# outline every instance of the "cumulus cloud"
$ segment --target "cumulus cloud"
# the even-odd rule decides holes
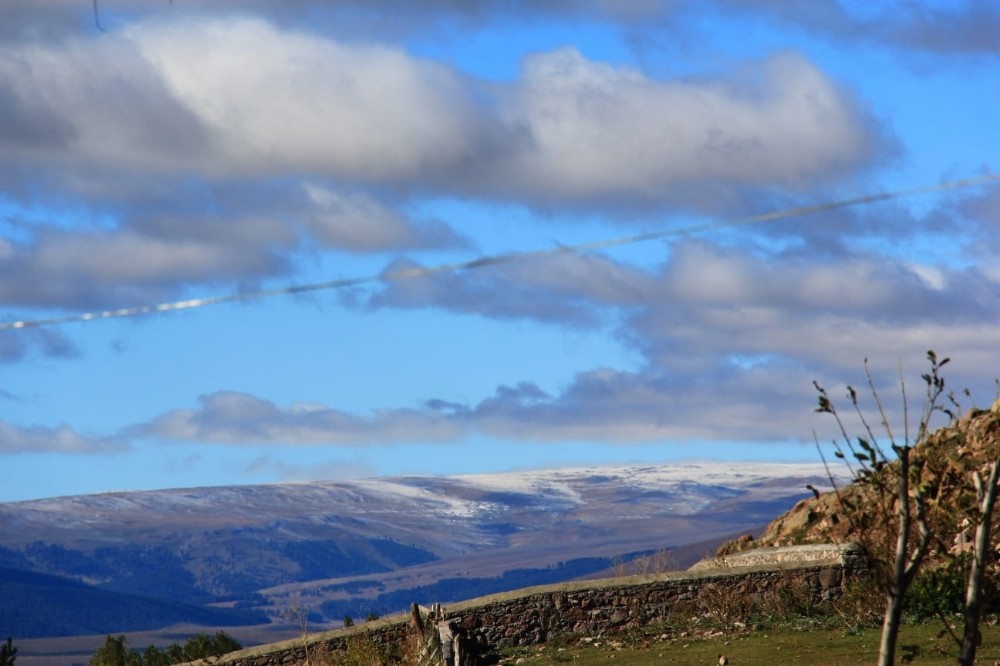
[[[542,266],[507,264],[493,278],[493,290],[464,291],[462,282],[438,292],[390,292],[394,298],[473,312],[477,295],[493,317],[508,316],[513,305],[488,296],[490,291],[517,295],[533,291],[553,301],[539,312],[559,312],[560,299],[597,310],[620,311],[619,336],[642,354],[644,362],[634,370],[599,368],[579,373],[557,392],[546,392],[530,381],[497,388],[495,394],[467,403],[430,398],[418,409],[388,409],[365,417],[324,407],[282,409],[252,396],[225,394],[203,399],[200,409],[170,412],[144,431],[192,441],[234,442],[247,441],[359,443],[451,440],[461,434],[540,441],[588,441],[623,442],[672,440],[809,441],[818,425],[812,411],[816,397],[811,384],[817,379],[839,395],[845,384],[865,385],[863,362],[866,357],[895,422],[900,422],[898,371],[902,364],[914,409],[921,399],[927,349],[954,357],[948,368],[949,385],[959,392],[968,387],[979,404],[991,402],[994,377],[982,374],[995,365],[995,333],[1000,322],[1000,285],[994,277],[976,269],[927,264],[859,251],[850,259],[818,261],[796,252],[753,253],[706,241],[688,240],[677,243],[656,273],[628,270],[600,257],[588,273],[587,259],[570,253],[538,274]],[[531,304],[522,304],[518,316],[533,317]],[[467,296],[468,302],[447,301],[457,294]]]
[[[134,430],[135,434],[171,440],[216,442],[234,444],[276,443],[299,444],[361,444],[403,441],[447,441],[455,438],[463,431],[460,425],[431,413],[405,409],[383,410],[369,417],[356,415],[314,404],[298,404],[282,408],[269,401],[244,393],[232,391],[221,391],[199,397],[199,408],[173,410]]]
[[[314,208],[306,213],[306,227],[322,246],[364,252],[409,249],[455,247],[466,245],[467,241],[459,236],[452,228],[438,220],[413,220],[408,218],[397,209],[384,204],[366,193],[357,191],[344,193],[311,184],[305,184],[304,189],[309,202]]]
[[[817,260],[800,253],[764,257],[703,241],[692,241],[677,245],[671,258],[661,273],[651,308],[657,308],[658,302],[673,303],[683,301],[709,307],[776,307],[800,313],[805,317],[821,314],[846,314],[871,321],[881,319],[898,323],[906,323],[950,304],[965,313],[977,305],[989,307],[995,297],[986,285],[976,289],[974,277],[950,271],[948,290],[930,288],[912,268],[884,256],[857,254],[852,258],[835,261]],[[981,304],[975,304],[976,298],[987,299]]]
[[[80,434],[64,424],[57,427],[33,426],[19,426],[0,420],[0,452],[7,453],[74,453],[83,454],[120,452],[128,448],[128,440],[120,437],[97,437]]]
[[[455,72],[431,61],[412,58],[400,49],[374,45],[348,45],[302,33],[282,32],[262,21],[250,19],[131,28],[127,37],[143,60],[155,64],[162,80],[176,98],[213,133],[217,148],[209,168],[253,174],[293,171],[315,171],[356,179],[392,181],[447,168],[472,158],[478,145],[478,109]]]
[[[385,38],[404,38],[441,30],[444,25],[457,25],[470,30],[491,21],[512,19],[529,21],[569,18],[597,18],[628,23],[647,20],[666,15],[678,3],[653,0],[508,0],[501,2],[490,0],[430,0],[417,4],[404,0],[351,0],[332,2],[321,0],[301,0],[291,3],[281,0],[215,0],[210,3],[150,3],[143,0],[102,0],[95,6],[75,0],[48,0],[42,3],[31,0],[8,0],[5,9],[5,22],[0,25],[0,39],[57,38],[87,30],[96,31],[95,23],[99,22],[107,31],[117,29],[126,19],[145,18],[206,18],[252,13],[284,26],[319,29],[349,38],[358,34],[375,34]]]
[[[671,261],[662,268],[654,299],[628,321],[628,334],[657,367],[689,374],[700,372],[710,374],[726,369],[729,357],[792,359],[803,367],[842,375],[866,356],[883,367],[893,367],[900,357],[921,358],[926,349],[963,349],[965,372],[988,362],[991,333],[1000,311],[997,283],[978,270],[921,265],[888,257],[859,254],[853,259],[832,263],[810,261],[800,255],[759,257],[706,243],[693,243],[680,246]]]
[[[371,309],[386,308],[412,309],[432,307],[458,313],[475,314],[497,319],[529,319],[575,327],[587,328],[602,325],[601,305],[620,307],[639,304],[653,282],[644,270],[602,257],[565,251],[517,258],[510,261],[501,258],[493,265],[460,272],[438,272],[415,279],[389,281],[376,291],[365,296],[350,294],[343,300],[349,305]],[[400,259],[385,269],[385,275],[422,269],[419,264]]]
[[[41,234],[31,243],[19,246],[14,254],[0,262],[0,302],[15,305],[37,305],[84,308],[113,304],[122,305],[163,300],[184,283],[225,282],[242,278],[257,278],[283,272],[285,261],[265,246],[252,248],[184,239],[168,240],[132,231],[103,232],[51,231]],[[25,276],[33,276],[31,280],[19,281]]]
[[[1000,7],[988,0],[966,0],[939,6],[915,3],[907,6],[905,12],[893,7],[861,17],[849,15],[838,2],[840,17],[829,23],[808,19],[804,25],[820,30],[833,32],[840,37],[868,40],[923,54],[941,56],[988,56],[1000,53]],[[792,13],[793,20],[800,18]]]
[[[4,151],[33,167],[142,170],[152,177],[179,170],[211,177],[248,177],[310,172],[378,182],[393,182],[456,166],[472,158],[481,146],[480,110],[459,73],[389,46],[342,43],[300,32],[283,32],[257,18],[141,24],[99,39],[74,39],[56,44],[14,43],[2,46],[0,85],[5,100]]]
[[[504,82],[486,81],[395,45],[303,26],[287,3],[271,2],[218,2],[209,14],[155,10],[133,0],[101,1],[110,32],[66,34],[72,20],[92,19],[85,3],[14,1],[0,37],[0,197],[29,206],[69,207],[79,220],[31,224],[0,244],[0,305],[77,308],[164,300],[192,286],[245,284],[294,275],[299,254],[332,249],[366,253],[463,246],[464,238],[444,221],[411,216],[409,204],[424,198],[451,197],[573,211],[714,212],[742,204],[812,194],[883,163],[899,151],[889,129],[848,89],[799,52],[780,53],[699,76],[654,76],[637,68],[595,60],[570,47],[526,55],[519,76]],[[551,441],[576,439],[775,438],[806,430],[800,391],[818,376],[845,377],[868,354],[882,368],[932,348],[962,348],[965,371],[992,363],[1000,292],[990,244],[971,239],[981,269],[875,254],[857,241],[908,228],[912,220],[844,215],[788,233],[790,225],[749,240],[747,249],[699,241],[676,242],[660,266],[645,269],[605,256],[562,253],[386,284],[351,301],[362,308],[432,308],[499,319],[526,319],[582,328],[609,327],[644,358],[636,370],[589,369],[552,394],[527,381],[462,405],[429,396],[422,406],[356,414],[325,405],[281,405],[236,390],[207,394],[191,409],[174,409],[126,434],[152,438],[226,443],[351,444],[451,440],[470,433]],[[965,52],[988,50],[998,11],[981,2],[897,17],[878,28],[834,3],[742,3],[744,9],[834,35],[865,27],[866,37],[931,53],[962,52],[951,26],[963,26],[972,36]],[[694,3],[592,2],[427,3],[428,18],[565,14],[611,18],[625,25],[695,7]],[[88,438],[70,430],[4,426],[14,449],[101,451],[124,440]],[[64,337],[40,331],[0,337],[0,361],[73,352]],[[996,238],[995,194],[947,211],[974,218],[979,238]],[[405,2],[314,4],[319,13],[401,11]],[[386,272],[420,265],[400,258]]]
[[[39,35],[0,42],[0,147],[6,158],[0,169],[0,191],[5,197],[61,218],[69,208],[82,222],[66,226],[41,220],[0,250],[0,303],[19,306],[85,308],[170,299],[192,285],[242,285],[294,274],[299,251],[334,249],[365,253],[462,246],[466,241],[443,220],[412,218],[407,205],[422,195],[481,197],[531,205],[619,210],[623,206],[712,209],[749,190],[809,189],[875,163],[887,148],[884,129],[846,92],[800,55],[783,54],[705,79],[656,80],[632,69],[590,60],[571,48],[527,56],[520,79],[501,85],[473,78],[454,68],[388,45],[335,39],[302,29],[280,28],[259,18],[218,16],[189,21],[182,12],[176,19],[133,22],[116,31],[49,42]],[[413,298],[397,291],[380,296],[386,304]],[[456,309],[482,295],[454,295]]]
[[[358,34],[377,35],[383,39],[403,40],[418,35],[438,34],[450,27],[474,30],[499,20],[532,23],[555,20],[608,22],[636,35],[652,25],[678,24],[688,17],[708,14],[718,21],[717,13],[771,18],[841,40],[865,41],[938,56],[996,54],[1000,31],[1000,11],[991,0],[964,0],[948,3],[909,3],[903,12],[892,4],[859,6],[837,0],[810,2],[763,0],[667,0],[512,0],[501,2],[493,0],[429,0],[416,4],[402,0],[346,0],[335,2],[306,0],[290,3],[279,0],[217,0],[211,3],[152,3],[141,0],[100,0],[96,15],[92,5],[74,0],[6,0],[4,21],[0,26],[0,40],[58,39],[88,31],[96,32],[95,21],[113,31],[129,19],[208,19],[253,13],[282,26],[323,31],[349,39]]]
[[[807,186],[872,162],[885,146],[878,127],[848,93],[799,56],[786,53],[709,80],[652,80],[634,70],[588,60],[571,48],[527,57],[522,79],[507,87],[486,85],[453,69],[388,46],[340,42],[300,32],[282,31],[257,19],[140,25],[99,40],[76,40],[64,46],[7,44],[0,73],[17,127],[5,145],[25,162],[55,168],[138,169],[152,177],[173,171],[219,177],[248,178],[308,173],[365,183],[433,189],[454,194],[485,193],[529,202],[557,197],[588,201],[627,196],[662,202],[665,190],[706,178],[738,186]],[[19,149],[25,135],[39,138]]]
[[[13,306],[83,309],[165,301],[176,297],[188,285],[207,285],[217,288],[233,284],[251,285],[270,278],[293,275],[297,253],[304,248],[373,252],[462,246],[467,242],[442,221],[413,219],[361,191],[339,193],[327,188],[284,184],[267,188],[266,198],[242,186],[210,192],[186,192],[175,200],[154,197],[132,205],[123,205],[121,222],[113,228],[81,226],[66,228],[47,218],[20,225],[19,240],[0,241],[0,303]]]
[[[819,421],[813,411],[817,399],[811,382],[819,379],[839,400],[847,382],[863,388],[866,384],[862,359],[852,359],[848,368],[842,358],[830,365],[814,364],[773,353],[771,358],[725,356],[725,361],[661,372],[649,367],[637,372],[603,368],[580,373],[557,395],[549,395],[531,382],[499,387],[494,394],[472,404],[430,399],[418,410],[382,410],[366,417],[314,405],[312,419],[295,408],[280,409],[263,399],[247,395],[218,394],[202,398],[198,410],[175,410],[130,431],[139,436],[212,444],[340,445],[344,446],[405,444],[412,442],[448,442],[474,435],[492,438],[554,443],[587,441],[619,444],[659,441],[811,442],[815,431],[826,441],[836,437],[832,422]],[[890,363],[876,363],[873,370],[892,423],[902,423],[896,355]],[[926,370],[921,353],[903,356],[908,363],[906,380],[918,407],[923,385],[917,375]],[[217,400],[227,402],[235,399],[254,408],[249,412],[215,404]]]
[[[934,216],[934,220],[942,232],[963,240],[963,251],[965,255],[996,278],[1000,264],[1000,188],[993,188],[978,195],[962,198],[953,205],[942,209]]]
[[[38,43],[3,45],[0,61],[0,87],[4,92],[7,125],[0,138],[2,147],[7,157],[5,170],[19,167],[36,169],[35,177],[47,175],[49,171],[94,168],[142,169],[155,172],[174,167],[188,159],[206,157],[211,149],[210,140],[196,116],[170,93],[156,67],[138,55],[133,45],[120,37],[105,40],[74,40],[55,46]]]
[[[531,143],[505,163],[510,177],[498,181],[522,187],[530,196],[566,200],[591,200],[625,195],[659,203],[676,197],[692,198],[685,190],[702,189],[704,181],[724,187],[768,187],[805,188],[873,162],[888,147],[867,115],[848,94],[802,58],[790,53],[772,57],[715,79],[658,81],[650,79],[636,70],[588,60],[571,47],[556,52],[532,55],[525,61],[523,81],[513,93],[509,114],[525,127]]]
[[[809,404],[802,400],[802,395],[792,383],[782,384],[782,373],[735,373],[728,385],[709,387],[693,378],[652,372],[630,372],[604,368],[579,374],[563,392],[554,398],[528,401],[501,392],[475,406],[467,419],[485,433],[498,437],[512,437],[540,441],[599,441],[617,443],[644,441],[723,440],[772,441],[807,437],[806,431],[797,431],[795,426],[804,422],[803,418],[783,419],[798,407],[807,415]],[[782,410],[761,411],[761,404],[783,404],[788,406]],[[742,392],[754,395],[753,401],[732,399]],[[779,413],[782,421],[774,420]]]
[[[971,0],[951,6],[935,7],[931,6],[913,5],[905,12],[893,12],[894,17],[882,16],[881,28],[889,40],[903,47],[941,55],[994,55],[1000,52],[1000,7],[988,0]]]

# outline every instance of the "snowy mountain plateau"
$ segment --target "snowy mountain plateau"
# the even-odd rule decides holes
[[[726,537],[757,529],[810,493],[805,485],[828,486],[827,473],[820,463],[709,463],[598,467],[463,476],[378,478],[361,480],[120,492],[0,504],[0,585],[7,601],[0,610],[7,622],[21,616],[23,626],[5,628],[21,636],[69,635],[77,631],[70,621],[52,625],[67,586],[147,600],[175,609],[212,609],[233,614],[230,619],[190,620],[218,625],[260,623],[295,608],[308,610],[313,623],[336,623],[346,615],[361,616],[399,611],[411,603],[445,602],[531,585],[597,575],[651,553],[671,553],[658,561],[684,567]],[[108,616],[109,627],[87,625],[90,633],[152,628],[159,622],[177,622],[152,609],[131,620]],[[31,625],[33,613],[17,613],[21,603],[47,608],[48,626]],[[88,603],[78,593],[75,610]],[[116,604],[104,597],[92,603]]]

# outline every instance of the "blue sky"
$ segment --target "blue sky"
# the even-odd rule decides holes
[[[210,3],[101,0],[97,28],[91,2],[14,0],[4,4],[0,41],[0,322],[33,320],[386,273],[705,224],[994,173],[1000,134],[1000,11],[993,2],[782,2],[777,0],[468,2],[218,0]],[[927,349],[952,358],[945,375],[966,406],[991,404],[1000,370],[1000,186],[986,184],[754,225],[736,225],[588,252],[552,252],[480,268],[145,316],[0,331],[0,502],[101,491],[408,474],[470,473],[582,464],[699,459],[816,461],[814,434],[829,442],[830,424],[814,413],[816,379],[840,396],[847,384],[863,385],[865,358],[895,420],[900,418],[899,367],[912,402],[919,403]]]

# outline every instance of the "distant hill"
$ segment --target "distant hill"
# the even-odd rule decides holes
[[[267,617],[258,611],[210,608],[102,590],[67,578],[14,569],[0,568],[0,626],[5,634],[22,638],[85,634],[101,634],[157,628],[182,622],[216,626],[252,625],[267,621]]]
[[[429,604],[524,586],[590,576],[639,556],[715,540],[762,525],[806,495],[805,485],[822,485],[827,477],[820,464],[703,464],[607,467],[448,477],[407,477],[328,482],[110,493],[0,504],[0,567],[8,568],[0,623],[18,612],[18,636],[76,635],[180,621],[220,627],[249,618],[279,617],[290,608],[308,609],[312,623],[335,623],[345,615],[362,616],[371,610],[381,614],[403,609],[413,601]],[[95,613],[66,614],[62,610],[85,602]],[[216,614],[222,605],[253,614]],[[27,579],[28,572],[62,577],[58,579]]]

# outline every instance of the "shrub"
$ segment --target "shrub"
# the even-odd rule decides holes
[[[965,606],[968,572],[971,554],[962,554],[947,560],[941,565],[923,570],[916,578],[906,599],[906,611],[909,616],[918,621],[962,614]],[[983,610],[985,614],[994,614],[1000,611],[1000,593],[998,593],[998,578],[996,568],[990,568],[985,574],[982,587],[983,601]]]
[[[849,581],[845,586],[841,595],[832,601],[829,608],[832,615],[838,619],[847,634],[858,635],[864,628],[877,628],[881,626],[883,620],[884,592],[880,584],[870,577],[860,577]]]
[[[325,666],[382,666],[390,662],[387,652],[366,632],[348,638],[345,650],[323,655],[319,662]]]
[[[5,644],[0,644],[0,666],[13,666],[15,663],[17,648],[13,646],[12,638],[8,638]]]
[[[240,644],[223,631],[218,631],[215,635],[197,634],[189,638],[183,646],[173,643],[163,650],[150,645],[143,654],[129,648],[125,635],[107,636],[104,646],[97,649],[89,662],[89,666],[167,666],[210,657],[217,657],[242,648]]]

